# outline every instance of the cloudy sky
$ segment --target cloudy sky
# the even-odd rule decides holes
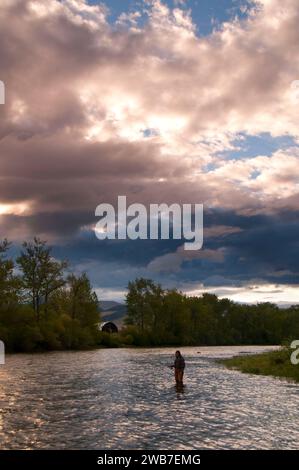
[[[296,82],[299,78],[299,7],[298,0],[181,0],[108,0],[104,2],[81,0],[0,0],[0,79],[6,84],[6,104],[0,106],[0,216],[2,236],[14,241],[16,250],[22,240],[38,235],[52,243],[56,256],[68,257],[76,271],[87,271],[101,299],[122,299],[128,280],[141,276],[153,278],[167,287],[176,287],[188,293],[212,292],[244,302],[273,301],[281,304],[299,302],[299,185],[299,87]],[[150,241],[97,240],[94,231],[96,206],[102,202],[115,204],[118,195],[127,195],[128,203],[204,203],[204,245],[202,251],[185,253],[179,240]]]

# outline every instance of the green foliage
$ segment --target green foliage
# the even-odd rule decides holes
[[[0,243],[0,297],[1,307],[4,309],[8,309],[13,305],[18,302],[19,296],[18,291],[20,287],[20,280],[13,272],[14,268],[14,264],[12,260],[6,258],[6,253],[10,247],[10,243],[5,239]]]
[[[50,247],[45,242],[35,238],[32,243],[25,242],[17,263],[21,275],[14,275],[14,261],[6,257],[10,244],[6,239],[0,245],[0,339],[5,343],[7,351],[34,351],[60,349],[82,349],[100,346],[109,347],[132,346],[195,345],[279,344],[284,341],[289,344],[291,340],[299,338],[299,305],[282,310],[270,303],[254,305],[241,305],[226,299],[218,299],[214,294],[204,294],[200,297],[189,297],[176,290],[165,290],[151,280],[141,278],[129,283],[126,300],[127,306],[127,315],[124,327],[119,334],[108,334],[99,331],[100,316],[97,296],[93,291],[87,275],[66,274],[67,263],[53,258]],[[282,359],[278,356],[273,367],[282,367]],[[258,365],[254,364],[254,370],[259,371]]]
[[[37,320],[40,321],[41,304],[42,302],[45,312],[47,312],[49,298],[52,293],[63,286],[65,283],[63,272],[67,265],[66,261],[58,262],[51,257],[51,248],[46,246],[46,242],[34,237],[33,243],[23,242],[23,250],[17,260],[17,264],[22,272],[21,285],[25,299],[27,298],[32,304],[33,309],[36,315]]]
[[[152,281],[142,278],[128,284],[126,328],[123,332],[124,338],[127,333],[132,344],[137,346],[180,345],[222,345],[257,344],[277,344],[299,338],[299,307],[295,306],[285,309],[279,309],[276,305],[269,303],[263,303],[255,305],[244,305],[235,303],[227,299],[218,299],[214,294],[204,294],[200,297],[188,297],[175,290],[164,290]]]
[[[117,348],[121,346],[122,345],[121,338],[117,333],[113,333],[101,332],[99,334],[98,343],[101,347],[102,346],[110,348]]]
[[[57,261],[51,255],[51,248],[47,247],[45,242],[35,238],[33,243],[23,243],[23,250],[17,260],[22,276],[14,276],[14,264],[12,260],[6,258],[6,253],[9,248],[9,244],[5,239],[0,245],[0,338],[5,344],[7,351],[30,351],[91,348],[97,346],[101,340],[98,326],[100,319],[98,300],[92,289],[89,280],[85,274],[78,276],[73,275],[65,276],[65,270],[68,264],[64,261]]]
[[[150,327],[155,329],[157,321],[162,304],[162,290],[160,286],[155,284],[153,281],[141,278],[134,281],[136,282],[130,282],[128,288],[128,293],[126,297],[127,305],[127,312],[126,325],[137,325],[140,331],[143,333]]]
[[[283,347],[282,349],[257,355],[243,356],[239,356],[219,361],[231,369],[238,369],[245,373],[248,373],[260,375],[269,375],[284,378],[288,378],[299,382],[299,366],[292,364],[290,359],[292,351],[289,347]]]

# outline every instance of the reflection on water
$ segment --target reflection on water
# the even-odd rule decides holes
[[[175,388],[177,394],[177,398],[181,398],[181,395],[184,394],[185,385],[184,385],[181,383],[176,383]]]
[[[80,352],[58,352],[45,354],[8,356],[6,365],[0,367],[0,440],[2,449],[162,449],[273,449],[282,448],[295,449],[299,447],[299,386],[270,377],[254,376],[228,370],[213,360],[218,357],[228,357],[241,351],[245,353],[262,350],[261,347],[233,347],[181,348],[186,361],[185,387],[174,385],[173,371],[168,368],[174,349],[121,349]]]

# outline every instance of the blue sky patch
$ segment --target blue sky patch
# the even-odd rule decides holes
[[[242,134],[232,142],[237,148],[236,150],[230,150],[222,152],[218,154],[230,160],[234,159],[253,158],[259,156],[271,156],[274,152],[296,146],[298,147],[298,145],[292,136],[288,136],[288,135],[276,137],[272,137],[270,133],[263,133],[257,136],[253,136]]]
[[[178,7],[184,9],[191,10],[192,18],[197,30],[197,35],[209,35],[214,29],[218,29],[224,22],[228,22],[235,18],[241,19],[246,19],[252,6],[251,2],[247,0],[209,0],[208,2],[204,0],[187,0],[183,2],[172,0],[162,2],[172,8]],[[91,5],[104,4],[109,8],[110,12],[108,20],[113,24],[122,13],[131,13],[137,10],[141,11],[146,8],[145,2],[133,0],[106,0],[102,1],[96,0],[88,0]],[[141,23],[144,23],[145,17],[140,18]]]

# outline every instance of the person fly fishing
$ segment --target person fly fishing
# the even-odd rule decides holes
[[[176,384],[181,385],[183,384],[183,378],[185,366],[185,361],[183,357],[180,352],[181,351],[176,351],[175,356],[174,364],[170,367],[173,368],[174,368],[174,372],[175,376]]]

